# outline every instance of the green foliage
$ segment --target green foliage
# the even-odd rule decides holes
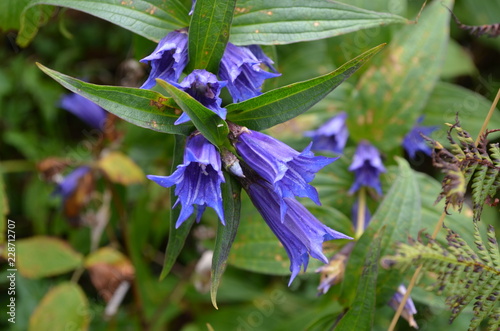
[[[356,88],[356,95],[347,106],[351,115],[348,119],[350,127],[356,128],[350,132],[355,140],[366,139],[372,141],[378,146],[390,149],[399,145],[404,135],[411,129],[425,105],[439,77],[440,70],[445,54],[449,28],[449,12],[443,6],[441,2],[434,2],[429,5],[420,18],[418,24],[407,26],[400,30],[383,54],[383,58],[374,66],[367,70],[361,78]],[[453,0],[447,0],[443,4],[451,6]]]
[[[349,276],[350,281],[343,283],[343,290],[349,302],[353,303],[357,295],[357,289],[355,285],[359,280],[362,274],[362,268],[364,259],[368,251],[372,249],[372,239],[379,230],[384,228],[380,235],[382,237],[380,251],[380,255],[387,255],[392,248],[392,243],[405,240],[410,235],[415,235],[421,228],[421,209],[420,194],[414,171],[410,167],[408,163],[402,159],[398,159],[398,175],[394,181],[386,197],[380,205],[363,235],[359,238],[347,263],[346,272]],[[385,270],[380,270],[377,281],[377,292],[382,294],[383,301],[387,301],[397,288],[402,279],[402,275],[394,272],[388,272]]]
[[[265,0],[244,0],[237,3],[236,11],[232,28],[230,41],[238,45],[259,44],[269,45],[290,43],[309,40],[316,40],[340,35],[355,31],[389,24],[408,23],[406,19],[400,16],[388,13],[383,13],[366,10],[333,1],[309,0],[288,0],[271,3]]]
[[[487,243],[483,242],[479,229],[478,223],[474,222],[475,249],[471,248],[457,233],[446,227],[446,244],[439,243],[427,235],[427,244],[421,237],[417,240],[411,239],[409,244],[400,243],[398,246],[397,255],[384,258],[383,262],[385,266],[394,267],[404,270],[412,266],[422,265],[424,270],[436,274],[436,282],[432,287],[439,294],[446,293],[446,302],[451,310],[450,323],[458,316],[468,304],[473,303],[474,316],[470,323],[469,330],[475,330],[485,317],[490,317],[488,330],[497,330],[500,317],[499,313],[500,307],[498,307],[500,288],[500,255],[494,229],[491,225],[487,231]]]
[[[33,8],[39,10],[38,5],[42,5],[60,6],[81,11],[109,21],[128,29],[133,28],[133,32],[154,41],[158,41],[165,36],[169,30],[177,29],[188,26],[188,9],[179,0],[169,0],[167,5],[164,1],[152,0],[148,1],[142,0],[126,1],[116,0],[83,1],[75,0],[35,0],[29,2],[20,16],[21,26],[16,42],[21,46],[27,46],[36,35],[38,25],[33,23],[37,21],[37,17],[33,15]],[[46,11],[48,6],[43,6]]]
[[[25,277],[32,278],[38,278],[57,275],[71,271],[83,264],[83,256],[72,248],[64,241],[60,239],[40,236],[18,241],[16,246],[18,259],[18,269]]]
[[[192,130],[192,124],[188,123],[179,125],[173,125],[180,113],[180,109],[171,98],[166,97],[157,92],[149,90],[133,88],[110,86],[101,86],[94,84],[86,83],[82,81],[57,72],[41,65],[37,64],[43,71],[62,85],[71,91],[88,98],[108,111],[133,124],[156,131],[167,133],[188,135]]]
[[[386,227],[382,227],[374,236],[373,239],[371,249],[366,251],[366,257],[364,262],[362,275],[358,285],[356,296],[349,310],[336,327],[335,330],[339,331],[348,330],[372,330],[373,326],[376,298],[376,292],[379,258],[382,238]]]
[[[236,0],[198,0],[196,4],[189,27],[189,46],[188,48],[190,61],[188,70],[191,71],[195,69],[204,69],[217,75],[219,68],[219,64],[225,49],[230,33],[229,33],[236,3]]]
[[[212,303],[217,309],[216,298],[217,292],[221,279],[223,273],[224,273],[231,248],[236,236],[240,220],[241,204],[241,186],[235,178],[227,174],[225,176],[226,183],[223,186],[222,196],[223,197],[226,225],[218,224],[212,263],[211,274],[211,283],[210,292]]]
[[[380,45],[353,59],[336,70],[325,75],[302,82],[297,83],[282,87],[268,92],[260,96],[235,104],[227,105],[228,115],[227,119],[254,130],[263,130],[291,119],[301,114],[309,109],[315,104],[322,99],[353,74],[374,55],[380,51],[385,45]]]

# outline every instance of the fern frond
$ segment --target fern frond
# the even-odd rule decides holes
[[[482,239],[478,226],[478,222],[474,222],[474,241],[476,248],[472,249],[457,233],[447,227],[446,242],[445,246],[426,234],[426,243],[421,237],[416,240],[410,239],[408,244],[399,243],[396,255],[383,258],[382,264],[386,267],[395,267],[403,270],[413,266],[422,265],[423,269],[436,275],[436,282],[431,288],[439,294],[445,293],[446,297],[446,303],[451,309],[450,323],[454,320],[466,306],[472,303],[474,316],[470,323],[469,330],[475,330],[485,318],[490,317],[491,329],[498,325],[500,296],[500,255],[493,227],[489,227],[487,233],[488,240],[486,244]]]
[[[491,158],[488,152],[488,144],[487,137],[489,134],[499,130],[491,130],[482,135],[478,144],[476,144],[468,132],[462,128],[457,116],[455,124],[446,124],[450,127],[447,134],[447,138],[450,144],[449,150],[444,147],[438,142],[427,137],[423,137],[432,144],[434,148],[432,155],[433,165],[441,169],[445,174],[442,184],[442,191],[435,202],[439,202],[444,196],[446,199],[445,206],[445,210],[448,214],[448,208],[450,204],[455,207],[460,211],[463,205],[464,197],[468,183],[471,182],[474,217],[474,221],[480,220],[481,214],[485,203],[492,204],[497,202],[491,200],[500,188],[500,148],[494,144],[490,145]],[[451,134],[455,132],[457,140]]]

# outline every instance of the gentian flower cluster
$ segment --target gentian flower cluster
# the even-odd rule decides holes
[[[311,137],[313,140],[312,145],[312,149],[316,151],[333,152],[338,154],[342,153],[347,141],[349,134],[346,123],[347,116],[347,112],[342,112],[329,120],[317,129],[313,131],[305,132],[305,136]]]
[[[380,174],[385,172],[386,170],[382,162],[380,154],[376,147],[373,146],[366,141],[360,141],[356,150],[351,165],[349,166],[349,170],[355,173],[355,181],[348,192],[352,194],[364,186],[368,186],[374,188],[381,196],[382,190],[380,180],[379,178]]]
[[[276,77],[280,75],[273,66],[273,61],[264,54],[258,45],[253,45],[246,47],[238,46],[228,43],[220,64],[219,73],[221,80],[226,82],[220,88],[224,87],[227,83],[227,87],[235,102],[243,101],[261,94],[260,90],[265,79]],[[161,40],[152,54],[142,59],[141,62],[146,63],[150,63],[152,68],[148,78],[141,88],[152,88],[155,84],[155,79],[159,78],[172,83],[177,83],[188,62],[188,52],[187,48],[188,40],[188,36],[186,30],[180,30],[171,32]],[[268,72],[261,68],[261,64],[266,66],[274,72]],[[215,78],[210,78],[210,83]]]
[[[404,138],[402,144],[408,155],[411,159],[415,159],[419,151],[429,156],[431,155],[432,150],[421,135],[421,134],[428,136],[439,127],[435,126],[422,126],[420,125],[424,118],[422,115],[417,121],[417,122]]]
[[[314,178],[316,172],[337,159],[313,155],[310,144],[302,153],[267,135],[241,127],[233,123],[228,123],[231,131],[230,139],[239,156],[233,154],[227,150],[223,150],[223,159],[227,169],[240,180],[254,204],[266,222],[281,242],[290,258],[291,283],[303,266],[306,270],[310,256],[324,262],[329,262],[322,252],[322,243],[327,240],[351,238],[324,225],[309,212],[303,205],[296,201],[294,197],[308,197],[317,204],[321,204],[315,188],[309,184]],[[151,55],[141,60],[150,62],[152,66],[151,74],[142,87],[149,88],[153,86],[155,78],[163,79],[189,94],[195,99],[222,118],[226,119],[226,109],[221,106],[220,92],[223,87],[227,87],[235,103],[260,95],[261,87],[265,79],[279,76],[271,61],[257,45],[241,47],[228,43],[220,64],[218,80],[216,75],[205,70],[195,70],[178,83],[179,78],[187,63],[187,33],[178,30],[166,36]],[[177,228],[197,209],[196,221],[199,221],[207,205],[215,210],[221,222],[225,225],[221,186],[225,179],[222,172],[221,156],[216,148],[198,132],[194,132],[186,141],[183,163],[169,176],[159,176],[149,175],[149,179],[164,187],[175,186],[175,194],[178,198],[174,207],[180,203],[182,208],[176,223]],[[183,113],[174,124],[180,124],[190,120],[187,114]],[[267,66],[272,72],[265,71],[261,66]],[[238,157],[245,163],[242,170]]]

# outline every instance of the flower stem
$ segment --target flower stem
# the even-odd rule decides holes
[[[364,187],[361,187],[358,194],[358,206],[356,224],[356,231],[355,238],[358,239],[360,238],[364,231],[366,208],[366,191]]]
[[[415,271],[407,288],[407,290],[394,316],[388,329],[388,331],[393,331],[400,316],[409,297],[419,275],[422,269],[423,265],[421,264]],[[479,132],[475,142],[476,146],[479,142],[481,137],[484,133],[489,122],[498,103],[500,99],[500,89],[499,89],[487,115]],[[446,216],[446,212],[443,211],[438,222],[435,227],[432,235],[432,239],[435,239],[443,225]]]

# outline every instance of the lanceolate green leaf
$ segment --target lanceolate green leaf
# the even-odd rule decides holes
[[[222,185],[222,195],[224,206],[224,213],[226,225],[218,224],[216,240],[212,262],[211,277],[211,288],[210,290],[212,303],[217,309],[216,298],[218,288],[222,275],[226,268],[227,261],[231,247],[235,239],[239,224],[240,219],[241,199],[241,186],[234,177],[225,173],[226,183]]]
[[[185,92],[160,79],[157,79],[157,83],[168,92],[182,109],[182,110],[188,114],[191,120],[199,131],[212,143],[216,146],[221,146],[227,143],[227,137],[229,130],[226,122],[211,110],[205,107],[200,103]]]
[[[418,24],[407,26],[399,32],[383,54],[383,59],[366,71],[360,80],[351,102],[346,106],[349,111],[348,123],[350,135],[357,141],[367,139],[388,151],[400,145],[403,137],[411,128],[421,113],[439,77],[446,50],[447,41],[449,37],[449,19],[450,15],[446,7],[452,8],[453,0],[433,2],[427,6],[419,20]]]
[[[175,208],[171,209],[170,220],[170,228],[168,241],[165,254],[165,258],[163,268],[159,279],[162,280],[168,275],[183,247],[186,239],[195,220],[195,216],[191,215],[180,227],[176,229],[175,225],[180,213],[181,206],[179,205]],[[181,136],[175,135],[175,142],[172,166],[172,173],[174,172],[178,164],[181,164],[183,160],[184,147],[185,143],[185,138]],[[171,207],[175,204],[177,198],[174,193],[175,186],[170,187],[170,197]]]
[[[282,0],[278,1],[260,0],[238,0],[230,38],[231,42],[239,45],[258,44],[282,44],[327,38],[367,28],[396,23],[407,23],[407,19],[393,14],[370,11],[333,1],[323,0]]]
[[[87,83],[50,69],[38,63],[40,69],[63,86],[73,92],[81,95],[91,100],[113,114],[135,125],[157,131],[167,133],[186,135],[190,134],[194,129],[191,123],[187,123],[180,125],[173,125],[181,112],[177,107],[171,98],[167,98],[157,92],[151,90],[112,86],[104,86]]]
[[[188,9],[178,0],[160,1],[162,0],[50,0],[34,0],[24,9],[21,19],[21,28],[17,39],[17,43],[22,46],[26,46],[36,34],[36,29],[32,28],[33,22],[30,21],[29,9],[34,6],[43,4],[70,8],[84,12],[109,21],[124,28],[128,29],[144,37],[157,42],[166,35],[170,31],[189,26]]]
[[[375,233],[370,245],[370,249],[366,252],[366,257],[364,263],[362,275],[356,290],[356,296],[348,311],[335,328],[336,331],[352,330],[367,331],[372,330],[375,312],[376,296],[376,290],[379,260],[382,235],[384,231],[384,226]]]
[[[197,0],[194,12],[193,13],[189,29],[189,62],[188,66],[191,71],[195,69],[204,69],[217,75],[219,64],[225,49],[229,37],[229,33],[233,16],[236,0]]]
[[[284,122],[293,118],[305,112],[348,78],[374,55],[382,49],[385,45],[380,45],[351,60],[336,70],[325,75],[305,81],[285,86],[268,92],[256,97],[237,104],[231,104],[226,107],[228,111],[227,119],[236,123],[254,130],[262,130]]]
[[[385,226],[385,229],[382,236],[381,253],[382,256],[389,254],[391,248],[394,242],[402,242],[406,241],[409,235],[416,236],[420,229],[421,209],[420,192],[414,171],[410,168],[409,164],[403,159],[398,158],[399,172],[397,177],[388,193],[374,215],[366,230],[356,244],[347,264],[346,271],[346,275],[350,275],[350,281],[344,283],[343,289],[351,303],[357,294],[356,289],[350,284],[356,284],[362,272],[360,267],[363,263],[367,251],[372,249],[372,243],[373,237],[378,230]],[[386,270],[380,270],[378,277],[378,291],[383,291],[384,294],[392,294],[396,289],[400,282],[400,275],[394,272],[389,272]]]

